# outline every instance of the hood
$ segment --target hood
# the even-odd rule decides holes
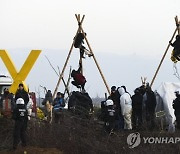
[[[123,95],[125,93],[125,89],[122,87],[121,86],[118,90],[120,95]]]

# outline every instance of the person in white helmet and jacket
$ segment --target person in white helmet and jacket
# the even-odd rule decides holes
[[[122,87],[121,86],[118,90],[120,94],[120,100],[121,112],[124,118],[124,129],[129,130],[133,129],[132,128],[131,116],[132,114],[132,104],[131,95],[130,97],[129,93],[125,92],[125,89]]]

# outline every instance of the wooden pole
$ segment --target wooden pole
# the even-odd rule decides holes
[[[82,63],[82,57],[81,57],[81,53],[80,53],[80,60],[79,60],[79,63],[81,63],[81,70],[80,71],[83,76],[83,63]],[[77,19],[79,25],[79,23],[82,23],[80,22],[80,14],[78,14],[78,16],[75,13],[76,19]],[[79,28],[79,32],[81,32],[81,28]],[[83,16],[83,19],[85,16]],[[78,51],[81,52],[81,51]],[[80,50],[80,49],[79,49]]]
[[[64,65],[62,71],[60,75],[55,89],[53,95],[53,99],[54,99],[57,92],[58,88],[60,84],[60,82],[64,74],[64,72],[65,70],[70,57],[74,44],[74,39],[69,52]],[[80,24],[82,24],[82,23],[84,19],[84,15],[81,20]],[[80,27],[79,27],[76,33],[76,36],[79,31]]]
[[[65,81],[63,77],[62,76],[62,80],[65,87],[65,91],[64,89],[65,93],[67,90],[68,97],[70,94],[68,87],[68,86]],[[58,66],[58,68],[59,72],[58,77],[60,76],[60,70]]]
[[[157,75],[162,64],[162,62],[163,62],[168,50],[170,46],[170,43],[169,43],[162,58],[158,67],[152,80],[150,85],[152,88],[152,86]],[[178,29],[178,28],[177,26],[170,41],[172,41]]]
[[[180,35],[180,27],[178,26],[180,23],[177,16],[175,18],[176,26],[178,27],[178,31],[177,29],[178,32],[178,35]]]
[[[101,70],[96,58],[94,54],[93,53],[92,49],[87,38],[83,29],[81,25],[79,25],[81,30],[82,30],[82,34],[83,33],[87,44],[89,48],[93,58],[98,69],[102,78],[105,85],[110,96],[110,90],[104,76]],[[77,21],[78,19],[76,15]]]
[[[68,80],[66,85],[67,87],[64,91],[64,96],[66,92],[68,89],[68,95],[69,97],[70,93],[68,88],[71,77],[71,66],[70,69]]]

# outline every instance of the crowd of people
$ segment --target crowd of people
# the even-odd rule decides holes
[[[28,92],[25,91],[22,83],[20,83],[16,92],[15,95],[9,92],[8,88],[5,88],[0,100],[0,104],[1,114],[5,115],[4,116],[9,118],[12,117],[12,118],[15,122],[13,134],[13,149],[15,150],[17,147],[20,141],[21,141],[21,144],[24,148],[26,145],[26,132],[28,120],[30,120],[31,112],[32,114],[33,103],[32,99]]]
[[[116,130],[136,130],[143,129],[144,123],[149,130],[154,130],[155,126],[155,119],[156,97],[148,83],[139,87],[134,90],[134,94],[132,96],[127,90],[125,86],[118,87],[114,86],[111,87],[111,93],[106,100],[101,102],[101,118],[104,122],[104,127],[107,132],[110,132]],[[26,146],[26,132],[28,121],[30,119],[33,106],[33,102],[31,97],[28,92],[24,90],[23,84],[19,84],[19,86],[14,96],[9,92],[7,88],[4,89],[4,93],[1,97],[0,102],[0,108],[6,107],[9,105],[11,106],[10,111],[7,107],[5,110],[8,112],[3,114],[7,116],[12,112],[12,117],[15,121],[14,131],[13,138],[13,149],[16,149],[20,141],[21,141],[23,147]],[[52,110],[54,114],[54,123],[63,123],[63,110],[65,106],[64,94],[58,91],[55,100],[52,96],[51,90],[48,90],[42,103],[45,106],[49,105]],[[92,101],[87,92],[82,91],[80,92],[73,92],[71,97],[69,99],[72,108],[72,103],[77,102],[74,104],[78,103],[92,111],[93,111],[93,106]],[[176,97],[172,104],[175,111],[176,121],[178,130],[180,127],[180,91],[175,91]],[[4,105],[6,100],[9,100],[8,105]],[[45,112],[45,116],[48,116],[49,112]]]
[[[145,123],[147,124],[149,129],[152,130],[155,128],[155,118],[156,98],[155,94],[152,90],[148,83],[146,86],[144,85],[134,90],[134,95],[131,96],[127,91],[125,86],[123,86],[116,88],[116,86],[112,86],[111,89],[111,94],[107,99],[107,100],[101,102],[101,117],[104,122],[105,129],[109,131],[112,130],[122,130],[143,129],[143,124]]]

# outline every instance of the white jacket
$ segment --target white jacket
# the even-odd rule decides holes
[[[32,113],[33,103],[32,97],[31,99],[29,96],[29,101],[26,108],[27,108],[28,114],[28,118],[30,121],[30,117]]]
[[[130,95],[127,93],[125,91],[123,87],[119,88],[118,90],[121,96],[120,97],[120,101],[121,111],[122,115],[124,115],[129,112],[132,108],[132,101]]]

